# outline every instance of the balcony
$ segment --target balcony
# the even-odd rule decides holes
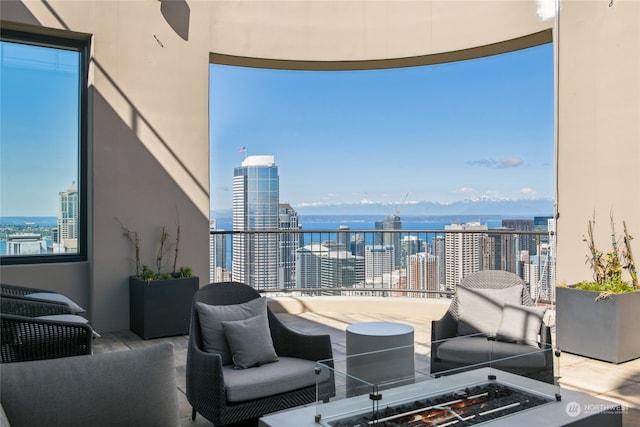
[[[211,269],[212,281],[234,280],[233,274],[227,267],[244,268],[233,260],[233,246],[238,244],[248,249],[250,263],[263,260],[259,250],[269,251],[269,244],[276,245],[279,279],[276,286],[260,286],[260,276],[247,268],[247,280],[255,280],[254,285],[268,296],[271,309],[292,328],[307,333],[329,334],[332,340],[334,356],[346,356],[345,329],[352,323],[368,321],[398,321],[414,326],[416,366],[429,367],[431,321],[440,318],[446,311],[461,275],[479,269],[508,269],[522,276],[527,284],[532,297],[538,304],[548,306],[547,322],[553,325],[555,314],[553,283],[555,270],[553,233],[541,231],[517,231],[499,228],[478,231],[460,230],[301,230],[240,232],[211,230],[210,237],[212,261],[218,265]],[[569,354],[563,354],[556,361],[556,379],[561,386],[621,403],[624,408],[624,424],[640,426],[640,359],[618,365],[614,365]],[[187,336],[163,339],[173,343],[176,351],[176,370],[183,426],[211,425],[199,415],[195,423],[190,420],[191,410],[185,396],[185,372]],[[123,350],[148,345],[159,340],[143,341],[128,330],[104,334],[96,343],[94,352]],[[443,256],[445,260],[464,259],[464,269],[458,270],[440,261]],[[400,248],[397,259],[394,252],[396,247]]]
[[[449,299],[360,296],[299,296],[292,294],[288,296],[271,296],[269,305],[279,318],[295,329],[307,333],[331,334],[334,355],[338,357],[346,355],[345,342],[345,331],[347,326],[355,322],[388,320],[406,323],[413,326],[415,332],[416,366],[429,363],[430,321],[441,317],[448,307]],[[625,426],[640,426],[640,359],[616,365],[564,353],[556,363],[556,378],[561,386],[620,403],[624,408],[623,422]],[[194,423],[190,420],[191,408],[185,397],[185,371],[187,340],[186,336],[144,341],[129,331],[107,333],[95,341],[94,352],[119,351],[149,345],[158,341],[170,341],[175,345],[177,383],[179,394],[182,426],[204,426],[212,425],[199,415]],[[550,319],[554,320],[552,309]],[[256,425],[249,423],[242,426]]]
[[[211,241],[232,248],[234,236],[265,241],[264,236],[273,236],[287,251],[296,253],[294,268],[299,264],[301,256],[312,256],[325,261],[333,259],[337,262],[318,262],[318,281],[314,283],[291,282],[287,287],[261,290],[270,298],[269,306],[283,321],[296,330],[312,334],[327,334],[331,336],[334,356],[338,357],[346,355],[345,330],[352,323],[371,321],[398,321],[413,326],[415,333],[416,366],[428,366],[430,354],[430,323],[441,317],[447,309],[455,287],[447,285],[447,272],[455,271],[446,265],[438,266],[437,243],[441,239],[446,254],[446,240],[477,242],[463,247],[476,255],[478,268],[512,268],[524,276],[532,296],[539,304],[548,306],[547,321],[553,326],[555,312],[553,289],[547,285],[554,282],[553,233],[491,229],[482,231],[438,230],[348,230],[350,240],[360,243],[362,250],[379,242],[399,240],[403,261],[400,267],[367,276],[365,256],[356,255],[343,249],[346,230],[294,230],[266,232],[247,232],[211,231]],[[556,379],[561,386],[620,403],[624,410],[624,426],[640,426],[640,359],[616,365],[565,353],[556,362]],[[190,420],[191,408],[185,396],[185,368],[188,337],[182,336],[153,340],[142,340],[128,330],[102,333],[102,337],[95,340],[94,353],[126,350],[149,345],[159,341],[169,341],[175,346],[176,370],[182,426],[211,425],[199,415],[195,423]],[[411,256],[420,262],[420,253],[424,254],[422,281],[411,282]],[[352,260],[363,258],[361,277],[356,275],[354,265],[341,261]],[[445,280],[439,280],[440,266],[444,270]],[[429,286],[429,280],[435,280],[439,286]],[[220,267],[218,274],[231,274]],[[426,255],[433,256],[431,265],[426,260]],[[396,263],[388,253],[390,266]],[[299,279],[294,270],[289,277]],[[226,280],[231,277],[218,277],[217,280]],[[234,260],[224,259],[231,266]]]
[[[345,69],[349,67],[383,68],[468,59],[552,41],[556,47],[556,170],[558,210],[562,215],[558,225],[558,278],[572,280],[584,277],[583,250],[579,246],[584,224],[594,210],[602,215],[614,208],[618,217],[633,218],[638,210],[638,188],[637,147],[639,98],[632,88],[638,84],[638,52],[637,21],[640,2],[609,1],[597,2],[563,2],[554,21],[534,14],[538,1],[467,2],[465,8],[456,2],[393,2],[358,2],[174,2],[186,13],[165,14],[169,2],[32,2],[26,1],[4,2],[2,27],[75,36],[83,34],[93,37],[90,105],[93,124],[89,133],[92,175],[89,212],[91,256],[87,262],[61,264],[2,266],[2,279],[63,292],[91,308],[92,323],[109,331],[125,328],[128,321],[126,277],[131,273],[116,218],[131,217],[134,226],[144,225],[143,237],[150,239],[158,225],[174,223],[176,203],[180,205],[184,228],[184,254],[201,277],[207,266],[206,236],[202,233],[208,219],[209,200],[207,156],[208,144],[208,75],[204,70],[209,61],[248,66]],[[640,391],[638,361],[613,366],[564,354],[560,363],[560,383],[638,408]],[[338,340],[349,321],[380,319],[409,321],[404,313],[376,314],[385,304],[363,304],[376,296],[352,296],[364,305],[336,312],[319,307],[297,314],[280,314],[302,330],[332,330],[336,355],[345,345]],[[108,351],[148,345],[127,332],[105,333],[96,343],[96,351]],[[185,337],[170,339],[177,345],[178,373],[183,372]],[[381,282],[386,302],[417,300],[418,291],[411,291],[411,298],[391,296]],[[625,413],[625,425],[639,425],[637,408]],[[290,297],[306,307],[326,297]],[[438,290],[442,300],[424,298],[426,305],[447,304],[445,291]],[[423,327],[431,316],[427,310],[414,324]],[[336,284],[328,292],[334,293],[344,284]],[[114,25],[104,25],[106,15]],[[417,333],[423,343],[429,338]]]

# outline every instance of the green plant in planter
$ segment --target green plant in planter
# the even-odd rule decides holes
[[[123,231],[123,235],[130,241],[134,249],[135,269],[135,276],[145,281],[160,280],[164,280],[173,278],[192,277],[192,271],[191,267],[183,267],[177,268],[177,262],[179,253],[180,233],[180,224],[177,225],[175,241],[169,243],[170,236],[165,225],[161,228],[159,247],[155,260],[155,270],[146,265],[141,263],[141,240],[137,231],[132,231],[116,218],[120,225]],[[173,251],[172,267],[170,271],[163,272],[166,263],[165,260],[171,251]]]
[[[579,289],[600,292],[598,299],[607,298],[614,294],[639,291],[636,267],[634,262],[630,243],[633,238],[627,231],[626,221],[623,221],[623,236],[619,238],[616,233],[613,213],[610,217],[611,237],[611,251],[605,253],[596,247],[594,240],[595,218],[595,213],[593,219],[588,222],[588,236],[583,238],[589,249],[586,262],[590,267],[593,273],[593,280],[580,282],[573,287]],[[623,280],[623,270],[627,270],[630,277],[630,282]]]

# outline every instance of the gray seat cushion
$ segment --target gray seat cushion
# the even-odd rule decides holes
[[[10,423],[2,406],[0,406],[0,427],[10,427]]]
[[[175,374],[175,363],[172,343],[164,343],[139,349],[45,360],[0,364],[0,374],[1,404],[12,426],[86,426],[99,427],[122,426],[175,427],[180,426],[180,421]]]
[[[329,372],[324,368],[319,377],[315,373],[316,362],[308,360],[281,356],[279,362],[266,364],[261,366],[247,369],[236,369],[231,365],[223,366],[226,395],[229,402],[240,402],[274,395],[310,386],[316,384],[316,380],[324,382],[329,379]]]
[[[436,357],[441,360],[458,364],[468,365],[485,363],[491,360],[494,360],[494,366],[499,368],[501,366],[518,368],[522,367],[533,368],[542,368],[546,366],[545,354],[537,346],[506,342],[496,341],[491,341],[484,337],[456,337],[440,344],[437,348],[437,352]],[[507,358],[506,360],[497,360]]]

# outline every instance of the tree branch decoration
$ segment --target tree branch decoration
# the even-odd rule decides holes
[[[589,251],[586,262],[592,270],[593,282],[581,282],[575,286],[579,289],[593,290],[602,292],[597,299],[606,298],[616,293],[629,292],[640,289],[638,285],[636,267],[633,259],[630,242],[633,237],[628,233],[626,222],[623,220],[623,237],[617,237],[613,213],[610,213],[611,245],[611,250],[605,253],[596,246],[594,238],[595,222],[595,211],[592,218],[588,223],[587,237],[583,236],[583,240],[587,244]],[[631,283],[624,281],[622,277],[623,270],[627,270],[631,279]]]
[[[192,276],[192,269],[189,267],[181,267],[177,270],[177,262],[179,253],[180,233],[180,225],[178,224],[176,230],[176,236],[174,241],[169,244],[170,235],[165,225],[161,227],[159,246],[155,259],[155,270],[146,265],[141,262],[141,239],[138,232],[132,230],[127,227],[117,218],[115,218],[120,225],[124,235],[132,245],[134,250],[135,270],[135,276],[145,281],[159,280]],[[168,272],[162,272],[165,268],[165,258],[171,251],[173,250],[172,270]]]

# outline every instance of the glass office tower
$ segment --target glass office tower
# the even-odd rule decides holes
[[[241,166],[234,169],[233,186],[233,231],[277,231],[279,227],[279,181],[278,170],[272,155],[246,156]],[[247,284],[257,289],[276,289],[278,285],[278,233],[268,234],[249,234],[233,235],[233,250],[232,273],[233,280]]]

